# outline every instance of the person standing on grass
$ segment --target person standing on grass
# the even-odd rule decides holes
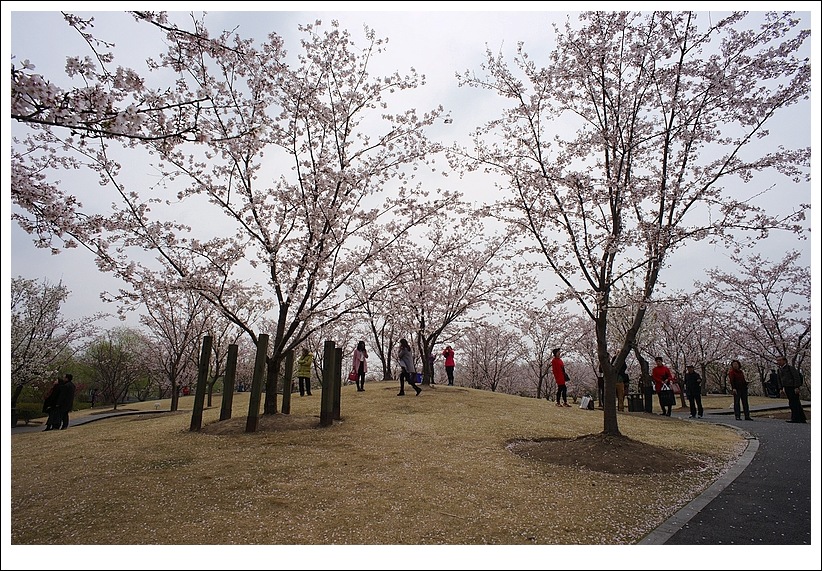
[[[781,393],[787,397],[791,412],[791,419],[786,422],[792,423],[806,423],[806,416],[802,407],[798,391],[802,384],[801,378],[797,370],[792,365],[788,364],[786,358],[780,355],[777,359],[778,370],[777,370]]]
[[[745,420],[751,420],[748,397],[748,385],[741,367],[741,362],[735,359],[731,361],[731,367],[728,373],[728,378],[732,389],[733,397],[733,403],[735,419],[740,421],[740,400],[744,413]]]
[[[57,406],[59,413],[60,429],[67,429],[69,424],[69,413],[73,408],[73,404],[76,388],[73,382],[73,375],[66,372],[58,387]]]
[[[615,385],[617,406],[617,411],[624,412],[624,403],[627,390],[628,381],[627,366],[627,362],[624,362],[623,364],[617,372],[617,376]],[[616,359],[615,355],[611,360],[612,366]]]
[[[447,345],[442,353],[444,357],[444,364],[448,380],[448,385],[453,387],[454,383],[454,371],[455,365],[454,356],[454,352],[453,348],[449,345]]]
[[[671,416],[672,408],[672,404],[663,404],[662,388],[665,383],[670,387],[673,377],[669,368],[664,365],[662,357],[658,356],[654,358],[656,364],[651,373],[654,384],[655,392],[656,390],[662,411],[659,415]]]
[[[307,348],[303,348],[301,356],[297,359],[297,373],[300,397],[305,395],[311,396],[310,381],[312,371],[313,357]]]
[[[703,414],[703,407],[701,399],[701,376],[694,369],[693,365],[686,366],[686,372],[684,377],[685,387],[690,406],[690,414],[689,418],[702,418]]]
[[[356,382],[357,386],[357,391],[364,391],[365,374],[367,373],[367,359],[368,355],[366,350],[364,341],[359,341],[359,342],[353,353],[352,371],[356,372],[357,378]]]
[[[44,399],[43,412],[48,413],[46,424],[44,431],[59,429],[61,422],[61,417],[57,402],[60,385],[60,378],[54,380],[52,385],[47,392]]]
[[[413,355],[409,344],[405,338],[399,340],[398,359],[401,367],[400,380],[400,390],[397,396],[404,396],[404,384],[406,381],[415,389],[417,397],[421,393],[421,389],[417,385],[415,381],[416,374]]]
[[[565,369],[564,363],[560,357],[561,351],[559,347],[552,350],[553,356],[551,363],[552,371],[557,387],[556,402],[556,406],[560,406],[571,407],[567,402],[567,383],[570,379]]]

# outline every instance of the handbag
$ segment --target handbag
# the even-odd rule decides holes
[[[354,382],[356,382],[358,379],[358,373],[352,370],[349,374],[348,377],[349,381]]]
[[[659,396],[660,404],[664,406],[670,406],[674,405],[676,401],[675,397],[674,392],[668,384],[664,383],[661,388],[659,392]]]

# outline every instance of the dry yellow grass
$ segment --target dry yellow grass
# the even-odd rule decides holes
[[[673,475],[617,475],[554,465],[519,457],[505,448],[508,441],[600,433],[603,413],[554,406],[546,401],[454,387],[429,388],[420,396],[396,397],[396,383],[369,383],[361,393],[352,385],[342,388],[342,418],[331,427],[319,428],[319,390],[311,397],[293,396],[291,414],[262,417],[258,433],[243,433],[249,393],[235,394],[232,420],[218,424],[220,398],[204,414],[204,430],[189,432],[191,397],[181,399],[180,413],[136,415],[104,420],[56,432],[19,434],[12,439],[11,536],[12,545],[115,544],[142,545],[553,545],[621,545],[635,543],[710,485],[744,449],[744,442],[735,431],[714,425],[633,414],[619,414],[620,431],[631,439],[676,450],[693,458],[693,467]],[[154,402],[127,406],[153,410]]]

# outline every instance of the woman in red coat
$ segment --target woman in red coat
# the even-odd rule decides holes
[[[454,351],[450,345],[447,345],[442,353],[445,359],[444,364],[448,380],[448,385],[453,386],[454,382],[454,370],[455,366],[454,357]]]
[[[567,383],[570,379],[566,371],[565,370],[564,363],[560,356],[561,352],[560,348],[556,348],[552,350],[553,356],[551,363],[552,371],[557,386],[556,399],[556,406],[560,406],[571,407],[567,402]]]
[[[664,365],[662,357],[656,357],[655,360],[656,365],[652,370],[651,374],[658,397],[662,411],[661,415],[671,416],[672,408],[671,404],[663,404],[663,398],[661,392],[660,392],[664,383],[668,383],[670,385],[673,379],[670,369]]]

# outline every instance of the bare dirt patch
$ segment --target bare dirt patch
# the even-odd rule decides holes
[[[624,436],[613,436],[601,434],[590,434],[568,439],[552,438],[524,441],[515,441],[508,444],[508,449],[522,457],[553,464],[616,474],[650,474],[679,472],[688,469],[693,469],[696,459],[677,451],[640,442]]]
[[[258,417],[257,432],[278,432],[294,430],[302,430],[319,427],[319,416],[297,416],[285,414],[269,414]],[[206,425],[199,431],[205,434],[220,435],[245,434],[247,417],[242,416]]]

